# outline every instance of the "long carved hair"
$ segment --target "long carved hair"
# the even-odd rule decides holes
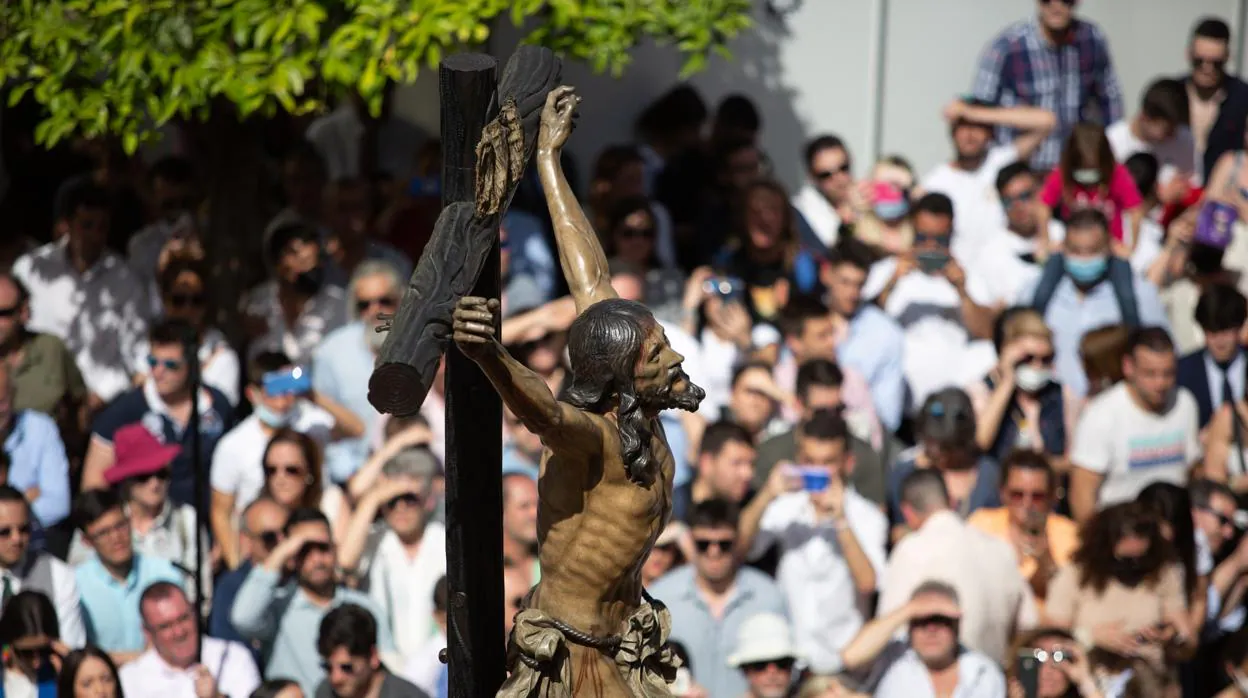
[[[618,399],[618,424],[623,462],[630,479],[643,482],[653,458],[648,446],[651,436],[635,387],[636,366],[647,333],[656,321],[645,305],[624,299],[607,299],[591,305],[570,326],[567,346],[572,374],[563,399],[575,407],[599,414],[608,413]]]

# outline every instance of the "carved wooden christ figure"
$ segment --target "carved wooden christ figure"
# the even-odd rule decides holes
[[[554,225],[561,264],[579,313],[568,334],[571,382],[564,401],[557,400],[541,377],[519,364],[495,339],[499,300],[463,297],[454,312],[453,337],[461,350],[479,364],[512,412],[543,442],[538,522],[542,576],[517,616],[507,652],[511,675],[498,694],[507,698],[579,696],[669,696],[676,663],[666,644],[671,622],[667,609],[643,593],[639,570],[671,513],[674,461],[657,415],[666,408],[696,410],[705,393],[682,370],[683,357],[672,350],[660,325],[644,305],[618,298],[611,287],[606,257],[558,162],[580,100],[569,86],[551,91],[541,117],[537,156],[540,177]]]

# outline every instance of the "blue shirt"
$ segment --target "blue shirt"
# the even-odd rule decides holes
[[[1045,321],[1053,333],[1055,353],[1055,370],[1057,382],[1071,390],[1074,395],[1081,397],[1087,395],[1088,385],[1079,350],[1080,341],[1087,332],[1107,326],[1120,324],[1122,320],[1119,304],[1111,283],[1105,281],[1094,286],[1081,298],[1077,289],[1068,276],[1062,276],[1045,311]],[[1140,321],[1143,326],[1160,326],[1169,330],[1169,322],[1155,285],[1139,276],[1134,276],[1134,288]],[[1026,306],[1032,305],[1039,280],[1038,278],[1021,289],[1017,303]]]
[[[728,657],[734,652],[739,641],[738,632],[742,623],[756,614],[772,613],[787,617],[783,592],[769,576],[750,567],[744,567],[738,570],[733,588],[720,619],[714,618],[695,585],[693,565],[684,565],[661,577],[648,590],[652,596],[667,605],[672,617],[671,640],[681,643],[690,655],[690,670],[698,684],[706,688],[709,696],[733,698],[747,694],[749,686],[741,670],[728,665]]]
[[[92,437],[111,445],[115,432],[122,427],[139,422],[162,443],[179,445],[182,449],[170,464],[172,472],[169,495],[173,503],[194,505],[195,474],[192,459],[191,443],[192,431],[185,425],[174,422],[150,379],[142,387],[130,390],[120,395],[97,416],[92,428]],[[209,468],[216,445],[220,438],[233,424],[233,409],[226,397],[214,388],[203,386],[200,398],[200,464],[205,471]],[[209,491],[205,483],[205,498]]]
[[[1000,497],[1000,468],[996,461],[985,455],[980,457],[976,465],[977,477],[971,492],[964,502],[954,502],[952,508],[957,515],[964,519],[979,508],[993,508],[1001,506]],[[914,458],[917,449],[911,449],[901,457],[891,470],[888,491],[890,525],[896,526],[904,523],[901,511],[901,491],[903,480],[917,468]]]
[[[31,505],[39,524],[45,528],[57,524],[68,516],[70,504],[68,461],[58,428],[54,420],[45,414],[29,410],[21,410],[16,413],[13,428],[3,444],[11,462],[7,483],[23,492],[38,486],[39,496]]]
[[[312,355],[312,381],[314,389],[330,398],[360,418],[365,424],[364,437],[338,440],[327,445],[325,451],[325,467],[332,481],[339,484],[345,483],[367,459],[370,449],[368,435],[376,433],[381,416],[368,400],[368,386],[375,364],[375,356],[366,344],[364,324],[357,321],[346,325],[328,334]]]
[[[849,322],[848,335],[837,347],[837,361],[861,374],[868,382],[878,418],[888,431],[895,432],[900,425],[905,404],[906,389],[902,363],[904,335],[900,325],[874,304],[864,304]]]
[[[255,566],[246,577],[235,598],[230,617],[235,629],[246,638],[259,641],[269,650],[264,675],[270,677],[286,677],[298,682],[306,695],[311,697],[325,676],[317,646],[320,623],[327,612],[345,603],[356,604],[368,610],[378,622],[378,649],[384,652],[395,652],[394,641],[386,618],[367,595],[340,586],[336,590],[328,607],[316,605],[294,584],[279,585],[279,573]]]
[[[234,627],[230,620],[230,613],[239,589],[253,566],[251,560],[245,560],[236,568],[221,575],[216,582],[212,598],[213,602],[208,621],[208,635],[219,639],[238,642],[250,649],[258,666],[262,666],[260,654]]]
[[[105,569],[97,556],[93,556],[77,567],[75,571],[89,643],[95,645],[108,652],[127,652],[143,650],[145,645],[139,609],[139,599],[144,590],[155,582],[171,582],[185,588],[184,575],[170,562],[162,558],[145,556],[135,552],[130,572],[124,582],[118,581]]]
[[[547,241],[543,222],[533,215],[514,209],[508,211],[503,218],[503,226],[507,234],[507,247],[510,253],[507,274],[507,287],[522,281],[535,287],[541,297],[528,299],[533,304],[543,303],[554,297],[556,283],[556,272],[555,257]]]

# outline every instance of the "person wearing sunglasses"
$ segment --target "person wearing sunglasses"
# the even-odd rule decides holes
[[[1016,161],[1001,167],[995,179],[995,202],[999,202],[1002,213],[998,221],[981,238],[976,249],[966,257],[968,264],[983,281],[987,288],[989,297],[1012,304],[1027,281],[1038,274],[1046,254],[1039,232],[1039,218],[1035,203],[1039,188],[1039,181],[1026,162]],[[1061,224],[1052,222],[1049,239],[1061,239]]]
[[[32,518],[29,504],[19,491],[8,485],[0,485],[0,609],[22,591],[39,591],[54,602],[59,619],[63,639],[71,647],[82,647],[86,642],[86,631],[81,612],[81,599],[73,570],[50,553],[32,550]]]
[[[1195,141],[1200,174],[1207,183],[1216,179],[1214,173],[1226,154],[1243,148],[1248,118],[1248,85],[1240,77],[1227,74],[1227,68],[1231,54],[1231,30],[1227,23],[1218,17],[1206,16],[1199,19],[1192,31],[1186,57],[1191,71],[1179,78],[1185,84],[1190,104],[1191,130]]]
[[[972,97],[994,105],[1008,104],[1041,108],[1056,115],[1057,125],[1029,159],[1032,167],[1039,170],[1053,167],[1059,160],[1062,141],[1087,112],[1095,111],[1106,124],[1123,119],[1124,111],[1122,88],[1115,71],[1106,35],[1100,27],[1074,14],[1079,0],[1036,0],[1034,17],[1014,23],[995,37],[984,50],[976,67]],[[1001,134],[1007,142],[1019,132],[1014,126]]]
[[[414,447],[398,452],[383,465],[381,478],[360,499],[342,537],[338,557],[339,568],[359,583],[382,611],[383,617],[394,630],[398,652],[405,657],[413,656],[435,633],[432,603],[433,591],[438,579],[446,574],[445,526],[430,519],[436,503],[432,483],[442,466],[426,448]]]
[[[59,535],[63,529],[61,524],[69,513],[69,461],[56,422],[48,415],[31,410],[13,409],[13,370],[0,359],[0,447],[8,464],[5,481],[21,490],[31,505],[35,518],[36,538],[41,548],[45,547],[49,534],[53,532],[56,543],[55,552],[62,552],[67,538]]]
[[[691,564],[675,569],[654,583],[648,590],[667,604],[672,616],[671,639],[682,644],[689,652],[696,682],[705,688],[710,696],[743,696],[751,686],[747,676],[736,669],[742,662],[734,662],[724,638],[741,637],[750,618],[758,614],[772,614],[787,617],[783,592],[771,578],[754,568],[743,566],[735,552],[738,548],[739,509],[736,504],[722,499],[710,499],[693,505],[687,519],[693,550]]]
[[[384,696],[388,698],[429,698],[424,692],[413,684],[390,672],[382,663],[378,648],[378,630],[376,620],[366,608],[347,603],[329,612],[321,622],[316,642],[325,676],[314,694],[316,698],[367,698],[371,696]]]
[[[270,498],[287,509],[312,508],[323,512],[330,524],[335,540],[341,540],[349,519],[351,510],[343,489],[323,481],[324,470],[319,447],[314,437],[284,426],[277,430],[269,441],[261,459],[264,480],[259,496]]]
[[[744,694],[745,698],[787,698],[799,673],[796,668],[799,653],[793,642],[791,626],[783,615],[767,612],[756,612],[742,622],[738,631],[734,651],[728,658],[728,665],[738,670],[748,686]],[[710,693],[711,696],[743,694],[722,694]]]
[[[237,642],[200,636],[196,616],[197,611],[181,588],[173,584],[158,582],[144,589],[140,599],[140,611],[147,648],[138,658],[120,667],[119,676],[124,693],[131,698],[208,698],[247,696],[259,686],[261,677],[247,647]]]
[[[59,626],[54,606],[46,596],[36,591],[23,591],[9,601],[0,617],[0,645],[3,649],[4,672],[2,693],[8,698],[54,698],[57,694],[57,679],[63,659],[70,651],[59,639]]]
[[[963,615],[958,592],[949,583],[929,578],[917,586],[906,602],[890,611],[884,611],[864,626],[841,653],[845,668],[853,676],[869,675],[880,677],[872,693],[876,698],[924,698],[928,696],[956,696],[960,698],[1000,698],[1006,695],[1006,680],[996,660],[959,644],[959,631],[963,623]],[[898,632],[904,630],[905,640],[897,639]]]
[[[808,142],[804,150],[804,159],[807,169],[808,180],[792,200],[792,204],[805,219],[822,242],[830,248],[838,241],[842,224],[851,224],[857,219],[857,206],[855,202],[855,183],[852,168],[852,158],[843,140],[838,136],[824,133]]]
[[[263,565],[282,538],[282,532],[290,514],[289,510],[267,497],[262,497],[252,502],[242,513],[239,546],[241,561],[237,568],[225,572],[216,579],[213,594],[214,602],[209,612],[207,631],[212,637],[246,643],[246,641],[230,622],[230,613],[239,589],[254,566]],[[262,657],[258,648],[248,645],[258,666],[262,664]]]
[[[660,249],[658,245],[659,221],[655,214],[652,202],[644,197],[635,196],[615,200],[601,215],[604,234],[604,251],[615,266],[627,266],[643,276],[646,286],[644,293],[647,306],[651,308],[660,321],[676,324],[682,320],[682,302],[687,275],[672,265],[664,264],[659,257]]]
[[[318,509],[302,508],[293,511],[284,528],[282,539],[262,565],[254,566],[239,590],[230,614],[233,625],[246,638],[270,648],[263,675],[270,677],[288,677],[298,681],[305,695],[313,695],[323,680],[332,673],[329,663],[345,664],[329,656],[337,652],[318,652],[318,631],[324,618],[337,607],[352,604],[363,608],[364,614],[351,617],[348,627],[370,627],[367,658],[373,647],[387,655],[387,662],[399,667],[391,661],[395,646],[387,618],[367,594],[345,587],[337,578],[335,549],[328,520]],[[349,662],[362,669],[361,662]]]

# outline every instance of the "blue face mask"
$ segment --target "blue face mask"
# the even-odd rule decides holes
[[[883,203],[877,203],[873,205],[873,210],[876,216],[882,220],[889,221],[899,220],[907,215],[909,208],[909,202],[903,199],[899,201]]]
[[[1102,278],[1107,268],[1108,259],[1105,255],[1091,258],[1081,259],[1064,257],[1064,267],[1067,274],[1078,284],[1090,284]]]
[[[289,424],[293,410],[285,413],[279,413],[261,403],[257,403],[254,407],[253,411],[262,424],[268,427],[275,429],[281,428]]]

